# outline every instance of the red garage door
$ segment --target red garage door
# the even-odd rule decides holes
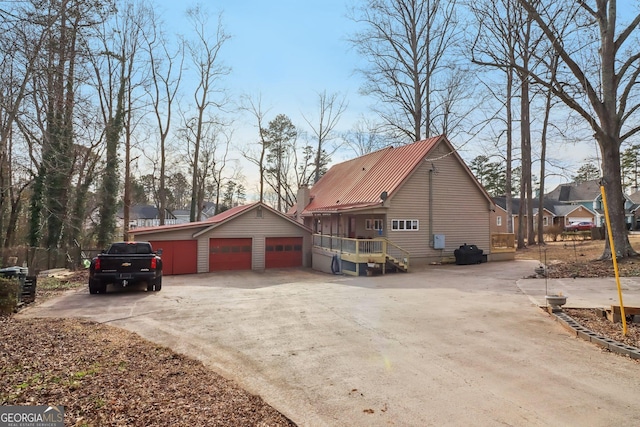
[[[266,238],[265,267],[268,268],[279,268],[298,267],[302,266],[302,249],[303,237],[278,237],[276,238]]]
[[[210,241],[209,264],[209,271],[236,270],[250,270],[252,267],[252,238],[212,238]]]
[[[191,240],[178,240],[174,241],[150,241],[154,250],[162,249],[163,275],[169,275],[190,274],[197,273],[197,241]]]

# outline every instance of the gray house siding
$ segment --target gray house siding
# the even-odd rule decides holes
[[[434,176],[434,198],[437,209],[434,209],[434,234],[445,234],[446,252],[450,254],[462,244],[475,244],[487,254],[490,252],[491,237],[490,232],[490,208],[492,204],[489,198],[466,168],[452,156],[448,156],[434,162],[436,169]],[[438,157],[437,151],[429,157]],[[446,154],[443,150],[440,155]]]
[[[422,264],[453,255],[454,250],[464,243],[475,244],[489,254],[490,246],[490,202],[474,180],[453,155],[447,155],[450,150],[446,144],[441,143],[420,166],[396,194],[391,201],[387,219],[387,227],[389,239],[410,252],[412,264]],[[393,219],[419,219],[419,231],[392,231],[392,223]],[[445,250],[434,250],[432,240],[434,234],[445,235]],[[433,181],[431,190],[434,205],[429,209],[430,177]],[[433,213],[432,230],[429,230],[429,210]]]
[[[387,213],[387,236],[391,241],[405,250],[409,251],[412,263],[420,263],[434,251],[430,248],[429,223],[428,218],[429,206],[428,198],[429,190],[429,165],[423,163],[388,203],[390,207]],[[394,220],[419,220],[419,230],[394,231],[392,225]]]

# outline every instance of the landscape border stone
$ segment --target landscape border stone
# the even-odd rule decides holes
[[[640,349],[636,347],[627,345],[600,335],[581,325],[565,312],[562,311],[549,313],[554,316],[555,320],[559,322],[562,326],[577,337],[590,342],[612,352],[635,359],[640,359]]]

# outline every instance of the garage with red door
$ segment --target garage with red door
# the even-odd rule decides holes
[[[151,240],[150,242],[155,250],[162,249],[163,275],[169,275],[190,274],[197,273],[197,241],[191,240]]]
[[[311,230],[297,221],[261,202],[256,202],[246,205],[233,207],[212,217],[199,221],[138,228],[130,230],[130,239],[150,241],[155,249],[163,249],[162,257],[165,275],[247,270],[262,271],[266,269],[310,267],[312,248]]]
[[[209,271],[240,270],[250,270],[252,267],[252,238],[211,238],[209,246]]]
[[[265,268],[282,268],[299,267],[303,265],[303,237],[267,237],[265,240]]]

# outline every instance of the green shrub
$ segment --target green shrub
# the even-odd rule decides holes
[[[17,297],[20,285],[20,282],[16,279],[0,278],[0,315],[9,314],[14,312],[17,305]]]

